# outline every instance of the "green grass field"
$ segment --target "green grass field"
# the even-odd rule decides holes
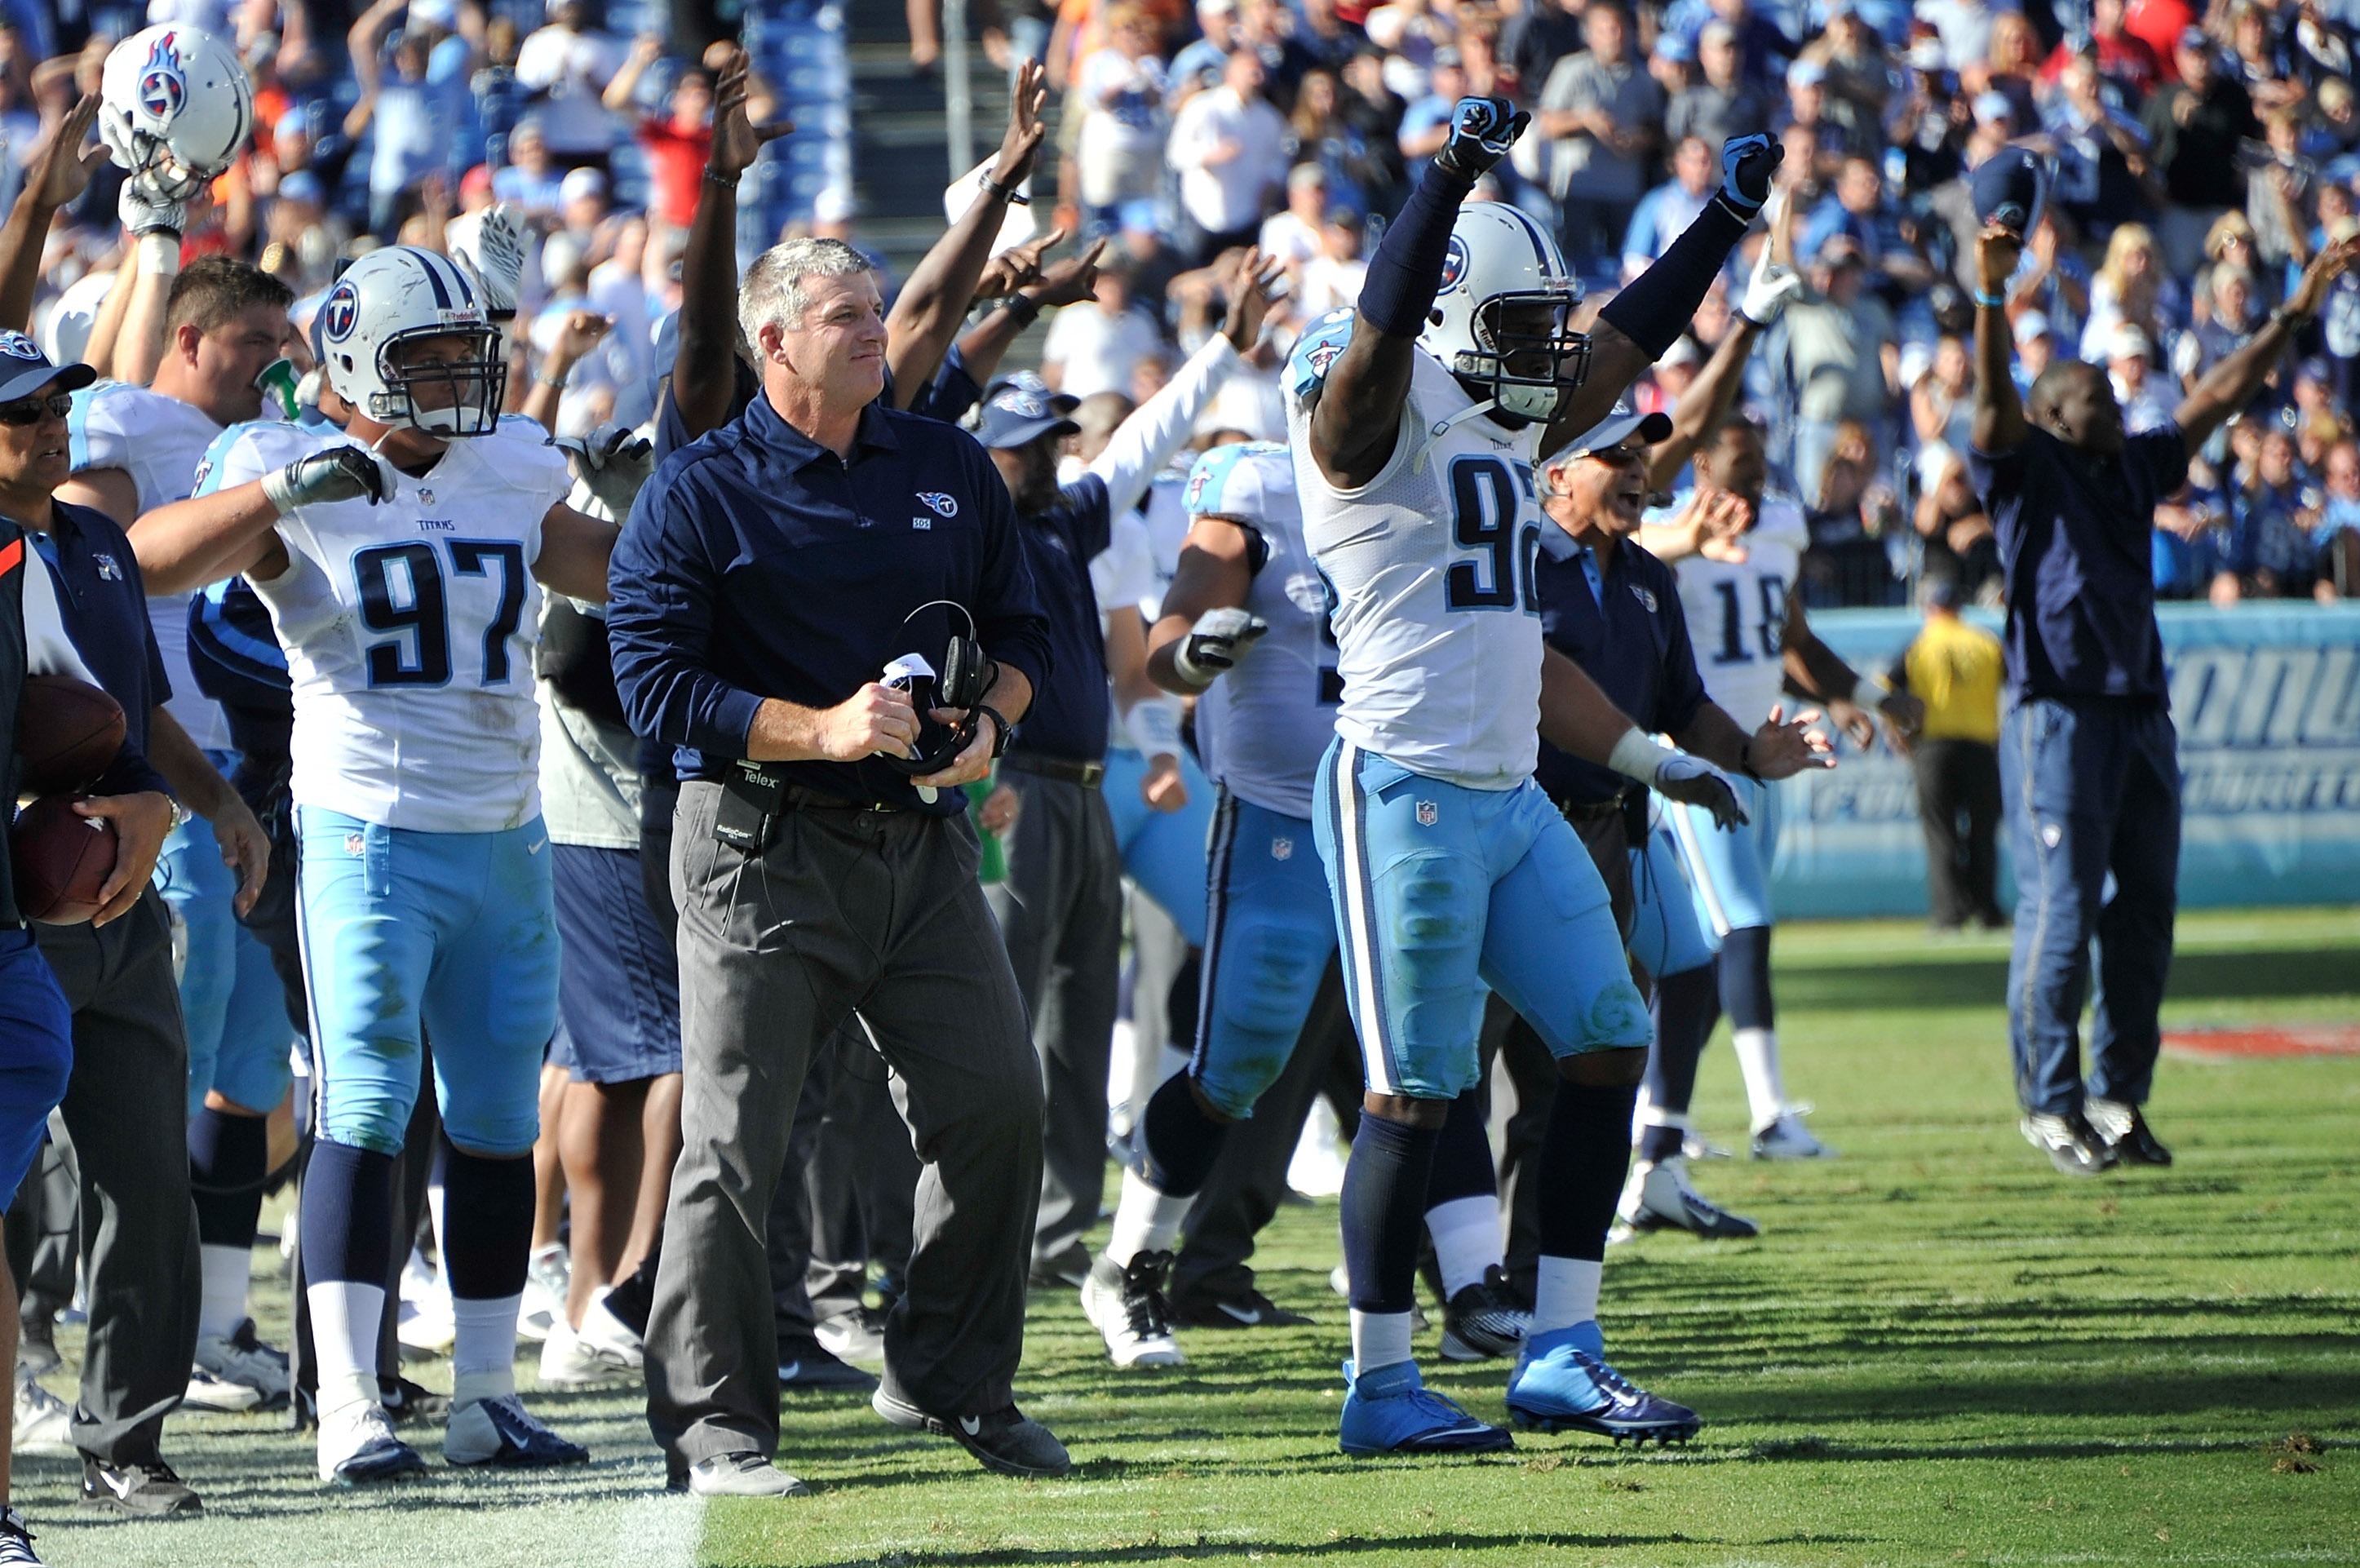
[[[700,1507],[657,1495],[661,1473],[629,1395],[547,1397],[537,1407],[596,1450],[593,1466],[558,1477],[451,1476],[363,1497],[326,1496],[312,1484],[309,1448],[259,1418],[178,1418],[169,1449],[210,1508],[202,1523],[132,1527],[76,1518],[69,1461],[20,1460],[17,1496],[54,1564],[1088,1564],[1175,1560],[1382,1563],[1810,1564],[2360,1562],[2360,1058],[2166,1062],[2152,1110],[2180,1164],[2081,1183],[2054,1176],[2014,1131],[2002,1013],[2003,941],[1938,941],[1890,923],[1788,927],[1777,943],[1789,1080],[1842,1158],[1816,1168],[1702,1165],[1699,1186],[1765,1223],[1759,1242],[1712,1245],[1654,1236],[1611,1255],[1604,1316],[1616,1360],[1635,1377],[1699,1409],[1709,1424],[1688,1448],[1636,1454],[1591,1439],[1528,1437],[1511,1456],[1457,1462],[1348,1462],[1334,1450],[1344,1311],[1325,1283],[1335,1252],[1333,1207],[1284,1213],[1260,1259],[1271,1295],[1319,1319],[1313,1329],[1185,1336],[1191,1365],[1169,1374],[1114,1374],[1070,1296],[1036,1296],[1020,1396],[1070,1444],[1076,1470],[1061,1483],[1015,1484],[979,1474],[956,1450],[887,1429],[854,1397],[792,1404],[781,1458],[819,1493],[790,1505]],[[2167,1019],[2171,1025],[2360,1021],[2360,910],[2211,915],[2185,917]],[[1718,1043],[1702,1072],[1700,1124],[1721,1142],[1739,1141],[1744,1114],[1733,1059]],[[1429,1358],[1432,1382],[1499,1420],[1503,1367],[1448,1368]]]

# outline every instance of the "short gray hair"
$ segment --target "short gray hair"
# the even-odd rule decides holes
[[[799,327],[811,301],[803,285],[807,278],[846,278],[876,271],[875,263],[848,244],[836,238],[808,237],[786,240],[766,250],[748,269],[741,288],[738,310],[740,325],[748,345],[759,352],[760,328],[772,324],[790,331]]]

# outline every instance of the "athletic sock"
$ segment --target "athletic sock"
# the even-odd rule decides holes
[[[1628,1132],[1637,1092],[1636,1085],[1612,1086],[1590,1085],[1560,1080],[1537,1154],[1539,1250],[1541,1257],[1603,1262],[1606,1235],[1627,1173],[1630,1150]]]
[[[1447,1300],[1470,1285],[1481,1283],[1490,1269],[1502,1265],[1504,1258],[1499,1202],[1493,1196],[1455,1199],[1429,1209],[1425,1217],[1442,1281],[1442,1293]]]
[[[1601,1261],[1543,1255],[1539,1259],[1535,1307],[1531,1332],[1535,1336],[1595,1320],[1603,1266]]]
[[[1657,983],[1655,1001],[1656,1029],[1641,1100],[1638,1150],[1640,1158],[1655,1162],[1677,1154],[1684,1140],[1699,1059],[1718,1015],[1720,1003],[1715,965],[1709,963],[1663,977]]]
[[[1194,1202],[1193,1194],[1172,1194],[1161,1190],[1135,1171],[1126,1168],[1122,1173],[1121,1190],[1105,1255],[1118,1266],[1126,1266],[1142,1252],[1172,1252],[1188,1210]]]
[[[1742,1071],[1751,1111],[1753,1126],[1757,1131],[1768,1127],[1785,1108],[1786,1102],[1775,1030],[1768,1028],[1741,1028],[1733,1031],[1732,1043]]]
[[[1351,1303],[1355,1316],[1408,1314],[1415,1303],[1415,1285],[1426,1190],[1440,1129],[1418,1128],[1375,1114],[1363,1115],[1347,1166],[1339,1209]]]
[[[512,1392],[516,1323],[528,1268],[535,1204],[534,1173],[530,1155],[503,1158],[472,1155],[444,1139],[441,1155],[445,1179],[444,1269],[452,1291],[454,1329],[454,1401]]]
[[[250,1260],[268,1171],[268,1128],[263,1118],[233,1115],[207,1106],[190,1121],[187,1132],[191,1187],[202,1256],[203,1291],[201,1302],[200,1333],[227,1335],[246,1318]]]
[[[1165,1079],[1151,1095],[1142,1115],[1138,1144],[1149,1182],[1155,1190],[1175,1197],[1191,1197],[1201,1190],[1227,1138],[1229,1126],[1214,1120],[1200,1104],[1189,1074],[1180,1073]]]
[[[307,1286],[319,1370],[319,1403],[323,1413],[378,1398],[377,1350],[391,1252],[393,1156],[322,1139],[314,1145],[302,1186],[301,1226]]]
[[[1426,1185],[1426,1227],[1433,1245],[1446,1301],[1467,1285],[1480,1282],[1487,1269],[1504,1262],[1496,1176],[1486,1125],[1487,1093],[1480,1083],[1453,1100],[1438,1136]]]
[[[1349,1312],[1356,1380],[1385,1366],[1411,1361],[1411,1314],[1407,1312],[1367,1312],[1354,1307]]]

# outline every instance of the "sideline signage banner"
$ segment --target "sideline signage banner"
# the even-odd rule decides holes
[[[2360,606],[2285,602],[2218,609],[2202,603],[2164,605],[2159,611],[2184,778],[2180,899],[2186,907],[2349,902],[2360,896]],[[1774,905],[1781,918],[1922,915],[1926,909],[1925,843],[1917,819],[1914,773],[1883,740],[1868,754],[1839,739],[1840,767],[1782,784],[1779,837],[1772,872]],[[1810,623],[1825,642],[1857,667],[1885,672],[1918,632],[1918,616],[1903,610],[1814,611]],[[2013,907],[2005,829],[2000,836],[2003,907]],[[1971,609],[1967,619],[1998,633],[1998,613]]]

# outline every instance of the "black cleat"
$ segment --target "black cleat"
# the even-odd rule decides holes
[[[2091,1125],[2080,1110],[2060,1114],[2029,1112],[2021,1118],[2019,1128],[2026,1140],[2048,1155],[2053,1167],[2062,1174],[2085,1177],[2102,1174],[2114,1166],[2117,1155]]]
[[[2098,1135],[2115,1163],[2169,1167],[2173,1162],[2172,1153],[2155,1137],[2137,1105],[2092,1097],[2085,1102],[2083,1115],[2088,1124]]]
[[[869,1392],[877,1387],[877,1380],[868,1373],[849,1365],[822,1347],[814,1337],[803,1336],[780,1340],[778,1373],[781,1392]]]
[[[987,1470],[1025,1479],[1062,1476],[1071,1469],[1071,1459],[1061,1442],[1043,1426],[1022,1415],[1014,1403],[983,1416],[944,1418],[934,1416],[879,1387],[870,1401],[877,1414],[898,1428],[951,1438],[967,1450]]]
[[[1447,1361],[1464,1362],[1514,1355],[1522,1349],[1530,1328],[1531,1314],[1520,1302],[1503,1268],[1492,1265],[1480,1281],[1463,1287],[1447,1302],[1440,1354]]]
[[[84,1507],[106,1509],[130,1518],[154,1519],[201,1518],[204,1511],[198,1495],[182,1482],[169,1465],[160,1461],[117,1465],[106,1464],[84,1454],[81,1500]]]
[[[1230,1330],[1311,1325],[1311,1317],[1278,1306],[1251,1284],[1240,1293],[1201,1291],[1170,1301],[1171,1321],[1178,1326]]]

